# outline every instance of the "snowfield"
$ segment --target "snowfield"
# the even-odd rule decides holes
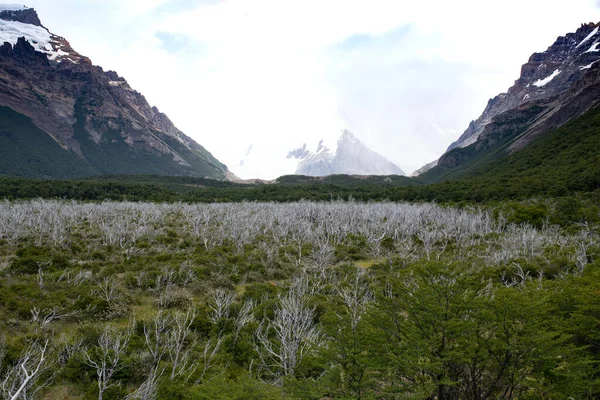
[[[14,46],[20,37],[24,37],[34,48],[35,50],[46,54],[50,60],[60,61],[59,57],[65,56],[69,54],[53,46],[53,35],[45,28],[19,22],[0,20],[0,43],[7,42]],[[2,11],[1,6],[0,11]]]

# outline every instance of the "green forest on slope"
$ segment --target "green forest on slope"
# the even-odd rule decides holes
[[[217,160],[205,149],[190,150],[177,141],[157,132],[153,133],[186,159],[189,165],[182,165],[175,161],[171,155],[164,155],[131,148],[117,131],[107,132],[102,142],[94,142],[83,125],[81,107],[76,107],[76,116],[79,120],[74,126],[74,137],[79,143],[83,158],[63,148],[46,133],[36,126],[31,119],[7,107],[0,107],[0,175],[28,178],[59,179],[71,179],[117,173],[140,174],[155,174],[176,176],[180,175],[202,177],[206,176],[218,179],[225,179],[226,167]]]
[[[40,129],[28,118],[7,107],[0,107],[0,175],[35,178],[72,178],[95,174],[95,170],[74,154],[63,148],[46,133]]]
[[[433,172],[433,176],[425,174],[424,181],[426,182],[440,179],[439,175],[448,180],[458,180],[475,182],[493,192],[501,188],[506,190],[509,195],[521,196],[525,195],[566,193],[570,191],[590,191],[600,187],[600,108],[595,108],[578,118],[553,131],[543,134],[523,149],[512,154],[506,154],[511,141],[507,141],[493,150],[474,155],[465,165],[461,165],[456,173],[452,170]],[[476,146],[472,145],[459,151],[468,151]],[[500,196],[496,193],[488,193],[483,196]]]
[[[352,197],[359,200],[424,201],[450,202],[473,201],[478,202],[529,198],[535,196],[563,196],[581,192],[591,192],[600,188],[600,109],[593,109],[583,116],[539,137],[521,151],[512,154],[498,153],[491,161],[481,164],[476,158],[469,170],[462,170],[460,177],[453,180],[451,174],[444,182],[428,183],[427,175],[423,178],[387,177],[357,177],[340,175],[321,178],[294,176],[281,177],[274,184],[238,184],[198,178],[146,176],[118,176],[114,175],[94,177],[85,180],[53,181],[17,179],[9,177],[0,178],[0,196],[8,198],[70,198],[83,200],[123,199],[134,200],[211,202],[216,201],[296,201],[301,199],[324,200]]]

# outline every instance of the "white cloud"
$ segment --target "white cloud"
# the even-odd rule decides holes
[[[435,158],[480,114],[488,98],[508,88],[519,75],[520,67],[532,52],[545,50],[557,36],[577,29],[580,23],[600,19],[595,0],[573,0],[567,8],[562,1],[544,0],[491,2],[476,0],[425,0],[420,2],[395,0],[31,0],[44,24],[57,34],[67,37],[76,49],[106,69],[114,69],[170,117],[178,127],[204,145],[234,170],[252,142],[257,149],[283,156],[294,146],[315,139],[338,126],[337,109],[341,105],[357,128],[356,136],[409,172]],[[273,160],[264,155],[265,165],[255,170],[265,178],[289,171],[278,171]],[[177,38],[177,50],[170,39]]]

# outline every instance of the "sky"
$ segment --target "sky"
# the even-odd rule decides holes
[[[36,9],[44,25],[52,32],[69,40],[73,48],[107,70],[115,70],[172,120],[177,127],[204,146],[241,178],[272,178],[289,172],[290,164],[280,163],[290,150],[349,129],[369,147],[410,173],[440,156],[482,112],[489,98],[507,90],[519,76],[520,68],[533,52],[545,51],[557,37],[576,30],[582,22],[600,22],[600,0],[501,0],[410,0],[29,0],[26,5]],[[250,170],[239,166],[251,145],[257,161]]]

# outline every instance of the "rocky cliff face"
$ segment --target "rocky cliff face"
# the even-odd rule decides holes
[[[200,145],[177,129],[169,119],[156,108],[149,105],[144,96],[131,88],[126,80],[113,71],[106,72],[100,67],[93,65],[90,60],[74,51],[66,39],[54,35],[42,26],[34,9],[20,8],[13,10],[0,8],[0,67],[0,106],[7,107],[31,119],[35,125],[52,137],[56,143],[90,165],[98,173],[122,173],[206,176],[221,179],[226,179],[227,168]]]
[[[591,69],[595,67],[600,59],[600,24],[583,24],[577,31],[560,37],[544,53],[534,53],[522,67],[520,77],[508,91],[497,96],[490,100],[481,116],[472,122],[459,139],[448,148],[447,152],[457,148],[464,148],[477,142],[484,133],[488,129],[483,139],[488,145],[493,131],[499,126],[499,121],[495,119],[504,113],[514,110],[530,108],[536,106],[542,107],[544,111],[555,110],[560,104],[568,102],[563,96],[572,97],[572,93],[567,96],[567,93],[585,79]],[[439,163],[435,161],[418,171],[422,173],[435,166]],[[567,122],[564,118],[554,118],[555,124]],[[525,140],[516,145],[513,150],[529,142]],[[440,160],[448,159],[445,154]],[[523,131],[526,124],[522,123]],[[545,128],[551,127],[546,123]],[[489,127],[494,122],[494,126]]]
[[[287,158],[294,158],[300,160],[295,174],[301,175],[314,176],[324,176],[336,174],[369,175],[406,175],[400,168],[377,153],[369,149],[348,130],[344,130],[336,143],[328,146],[321,142],[313,153],[307,149],[306,145],[289,153]]]
[[[0,19],[7,21],[13,21],[40,27],[42,27],[42,24],[35,10],[24,6],[14,5],[0,5]]]

